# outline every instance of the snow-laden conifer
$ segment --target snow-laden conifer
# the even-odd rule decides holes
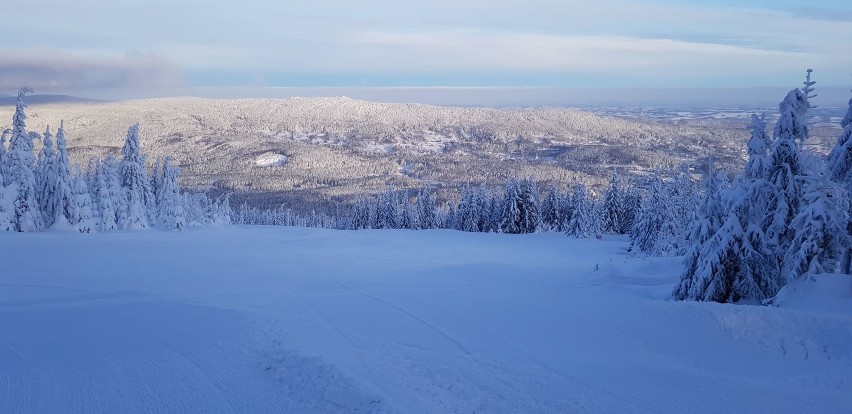
[[[613,170],[610,181],[610,185],[604,195],[603,206],[603,217],[604,231],[608,233],[617,234],[625,234],[630,230],[627,221],[628,208],[626,196],[619,175]]]
[[[90,197],[84,174],[78,168],[72,180],[72,198],[71,216],[69,219],[70,224],[81,233],[90,233],[95,232],[97,228],[97,224],[95,220]]]
[[[417,214],[419,218],[420,226],[424,229],[432,229],[438,227],[438,218],[436,212],[436,207],[435,200],[430,187],[428,186],[421,189],[418,193],[416,200]]]
[[[499,226],[500,232],[514,234],[523,233],[525,229],[522,217],[522,204],[519,181],[511,180],[506,183],[504,190],[503,201],[501,204],[500,225]]]
[[[552,184],[542,204],[542,222],[546,231],[562,231],[563,221],[563,197],[554,183]]]
[[[850,99],[847,111],[841,123],[843,129],[828,157],[827,166],[829,177],[843,190],[842,194],[835,194],[835,196],[845,195],[845,204],[849,207],[846,209],[847,229],[847,234],[852,238],[852,203],[849,199],[852,195],[852,99]],[[840,271],[847,274],[852,274],[852,244],[846,250],[841,260]]]
[[[574,187],[572,198],[572,206],[573,214],[568,222],[565,230],[568,235],[580,238],[588,238],[597,236],[596,232],[594,208],[594,203],[589,196],[586,188],[584,184],[579,184]]]
[[[163,228],[171,230],[183,230],[186,224],[183,207],[182,197],[177,179],[179,174],[179,168],[171,165],[170,158],[163,159],[161,170],[161,177],[157,180],[158,184],[159,201],[158,208],[159,223]],[[156,171],[160,171],[159,167]]]
[[[42,215],[37,198],[35,177],[34,170],[36,166],[34,152],[33,136],[26,131],[26,119],[24,99],[26,95],[32,91],[28,88],[22,88],[18,93],[8,154],[8,180],[12,188],[6,190],[15,194],[13,211],[16,231],[23,232],[35,232],[41,230],[43,226]]]
[[[4,129],[0,135],[0,177],[3,177],[2,181],[0,181],[0,188],[11,184],[11,178],[9,170],[9,156],[8,152],[6,148],[7,138],[11,135],[12,131],[11,129]]]
[[[124,193],[126,212],[123,218],[122,227],[126,229],[142,229],[150,227],[149,212],[151,204],[156,205],[153,196],[145,167],[145,161],[140,151],[139,124],[134,124],[128,130],[124,146],[122,150],[123,159],[120,165],[121,173],[121,186]]]
[[[766,131],[765,113],[759,117],[752,113],[750,129],[751,135],[747,145],[748,160],[745,171],[745,175],[746,179],[752,180],[766,177],[769,163],[768,152],[772,142]]]
[[[56,202],[54,193],[57,176],[56,154],[53,147],[53,136],[48,125],[45,131],[42,139],[43,147],[38,156],[36,176],[36,192],[42,214],[42,216],[45,227],[51,227],[55,218]]]
[[[845,217],[846,203],[843,196],[844,190],[829,183],[821,177],[806,177],[807,182],[804,188],[803,207],[800,212],[793,220],[790,227],[794,234],[793,241],[786,252],[784,264],[791,281],[809,275],[837,272],[844,255],[852,243],[847,230],[848,219]]]
[[[640,252],[648,254],[654,254],[655,248],[659,242],[664,226],[668,225],[668,213],[666,210],[669,204],[668,195],[658,171],[651,181],[647,193],[642,202],[642,205],[635,218],[633,226],[630,233],[631,244],[629,250],[632,252]]]
[[[400,212],[398,197],[392,185],[388,185],[384,193],[379,194],[376,201],[376,228],[383,229],[394,229],[399,228]]]
[[[780,117],[777,123],[773,134],[775,141],[773,145],[768,173],[768,178],[775,190],[775,198],[770,204],[767,214],[771,218],[771,222],[766,230],[767,234],[779,248],[783,252],[789,248],[793,235],[789,226],[793,219],[800,211],[802,181],[796,178],[805,174],[800,162],[799,147],[797,143],[806,140],[808,132],[803,117],[807,110],[807,101],[803,93],[797,88],[788,93],[783,102],[779,105]]]
[[[117,201],[120,196],[120,190],[117,186],[117,177],[108,177],[107,167],[105,163],[97,166],[96,177],[96,191],[99,202],[97,205],[100,210],[98,216],[98,229],[101,231],[109,231],[118,229]]]
[[[705,180],[704,197],[698,212],[698,218],[693,226],[688,239],[690,247],[684,260],[684,270],[680,277],[680,281],[676,286],[672,297],[678,300],[689,299],[689,295],[693,282],[696,277],[701,259],[702,248],[716,233],[721,227],[725,219],[726,213],[722,204],[720,193],[721,189],[721,179],[711,170]]]

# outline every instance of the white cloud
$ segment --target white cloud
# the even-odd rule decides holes
[[[673,1],[602,0],[588,1],[556,0],[414,0],[401,2],[386,0],[318,0],[218,2],[152,0],[126,3],[102,0],[23,2],[3,12],[7,32],[17,35],[0,37],[0,47],[69,49],[94,48],[115,56],[134,50],[159,55],[188,71],[240,73],[244,79],[287,73],[387,73],[392,70],[403,76],[408,72],[435,73],[488,71],[492,73],[523,72],[548,72],[635,77],[640,87],[644,79],[670,77],[683,80],[703,78],[719,79],[762,78],[814,66],[824,81],[841,84],[848,82],[852,55],[845,53],[852,26],[841,19],[824,19],[837,9],[801,12],[773,9],[748,0],[736,5],[712,7]],[[38,28],[31,23],[37,16]]]

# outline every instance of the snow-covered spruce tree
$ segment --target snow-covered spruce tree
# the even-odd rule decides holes
[[[752,114],[751,119],[751,124],[749,128],[751,132],[751,136],[747,144],[748,160],[745,171],[745,179],[750,180],[761,179],[766,177],[769,164],[768,151],[772,144],[772,141],[766,132],[765,114],[761,114],[760,118],[756,114]]]
[[[603,206],[603,226],[605,232],[615,234],[626,234],[629,230],[627,223],[627,212],[628,208],[624,190],[623,190],[620,178],[614,170],[611,177],[610,185],[604,195]]]
[[[690,299],[689,295],[701,261],[701,253],[704,246],[716,233],[722,226],[726,213],[722,204],[720,193],[721,187],[721,179],[711,169],[705,180],[704,197],[698,211],[698,218],[693,226],[688,239],[690,246],[684,261],[684,270],[680,277],[680,281],[675,287],[673,294],[674,299],[679,300]]]
[[[12,129],[4,129],[0,135],[0,177],[3,177],[3,181],[0,181],[0,188],[11,184],[10,180],[9,165],[9,160],[8,153],[6,147],[7,137],[11,135]]]
[[[85,174],[85,181],[92,200],[93,211],[97,217],[99,214],[99,201],[97,197],[98,181],[97,175],[98,173],[100,161],[94,158],[89,158]]]
[[[375,214],[371,212],[374,210],[374,206],[366,196],[360,196],[352,208],[352,210],[349,228],[355,230],[369,229],[373,228],[373,217]]]
[[[171,165],[170,158],[166,157],[162,162],[161,177],[157,180],[158,184],[159,201],[158,208],[159,223],[165,229],[181,231],[186,225],[180,188],[177,180],[179,173],[179,168]]]
[[[401,217],[400,228],[414,230],[421,229],[420,219],[418,213],[417,206],[413,203],[407,201],[403,203]]]
[[[511,180],[506,183],[504,190],[503,202],[501,204],[500,224],[499,226],[500,232],[504,233],[517,234],[526,232],[524,227],[522,211],[523,210],[519,182],[515,180]]]
[[[496,232],[497,223],[494,219],[493,209],[492,211],[493,203],[493,198],[489,191],[482,183],[477,190],[476,198],[479,208],[478,226],[480,232]]]
[[[106,168],[104,164],[99,164],[96,168],[96,196],[99,201],[97,205],[99,210],[98,219],[98,230],[103,231],[118,230],[118,219],[116,211],[116,201],[120,193],[120,189],[116,187],[111,188],[108,183],[109,178],[107,176]],[[111,180],[117,184],[117,177]]]
[[[594,202],[590,199],[585,185],[581,183],[575,186],[572,196],[573,214],[568,222],[565,230],[568,235],[580,238],[588,238],[597,236],[594,222]]]
[[[33,136],[26,131],[26,119],[24,99],[27,93],[32,91],[28,88],[23,88],[18,92],[16,108],[13,118],[13,124],[8,157],[8,179],[12,188],[6,190],[15,194],[13,211],[16,231],[23,232],[35,232],[41,230],[43,226],[42,214],[40,210],[35,188],[36,186],[34,170],[36,165],[34,153]]]
[[[664,199],[667,203],[663,211],[665,218],[656,238],[656,242],[650,253],[656,256],[677,256],[686,254],[688,247],[687,240],[692,223],[696,221],[696,213],[695,206],[701,203],[697,196],[697,192],[686,170],[683,166],[669,183],[664,182],[663,185],[667,195]]]
[[[844,254],[852,243],[847,230],[848,221],[844,216],[846,206],[838,205],[838,201],[843,202],[839,195],[844,191],[831,185],[821,177],[806,177],[807,182],[804,188],[803,208],[791,223],[791,229],[794,233],[793,241],[785,254],[784,265],[791,280],[820,273],[833,273],[839,270],[839,266]]]
[[[665,189],[661,178],[658,171],[651,180],[650,186],[635,219],[630,234],[631,243],[629,249],[632,252],[640,252],[648,254],[654,254],[654,250],[661,232],[666,223],[668,214],[665,210],[668,208],[668,194]]]
[[[53,171],[53,175],[48,178],[49,182],[47,191],[45,204],[49,206],[51,216],[50,227],[59,222],[61,227],[66,227],[70,224],[74,224],[73,214],[74,216],[75,200],[73,184],[73,180],[70,169],[70,162],[67,150],[67,142],[65,137],[64,122],[57,131],[56,140],[56,148]]]
[[[461,190],[460,198],[456,210],[455,222],[451,228],[463,231],[472,232],[478,232],[481,212],[474,190],[468,185],[464,185]]]
[[[233,212],[230,199],[230,193],[227,193],[219,197],[213,203],[213,213],[209,221],[204,224],[223,225],[230,225],[232,222]]]
[[[54,195],[54,185],[56,181],[57,175],[56,155],[53,146],[53,137],[48,125],[45,131],[42,139],[43,147],[39,154],[37,162],[36,181],[36,193],[45,227],[51,227],[55,218],[55,211],[56,205]]]
[[[157,204],[153,201],[153,196],[145,167],[145,161],[140,151],[139,124],[134,124],[129,128],[124,146],[122,150],[123,159],[120,165],[121,173],[121,186],[123,191],[127,209],[121,225],[125,229],[142,229],[150,227],[149,212],[149,206]]]
[[[779,248],[780,255],[787,251],[792,243],[793,233],[790,227],[792,220],[800,211],[802,181],[795,178],[805,174],[799,159],[799,147],[797,143],[807,140],[808,130],[803,118],[807,110],[808,104],[804,94],[797,88],[788,93],[784,100],[779,106],[781,116],[776,125],[774,132],[775,140],[768,169],[768,179],[775,189],[775,197],[766,213],[773,219],[765,232]]]
[[[546,196],[542,206],[542,220],[545,230],[550,231],[563,231],[563,196],[558,190],[555,184],[552,184]]]
[[[398,197],[391,185],[388,185],[384,193],[380,194],[377,198],[376,207],[376,228],[383,229],[394,229],[399,228],[400,211]]]
[[[688,292],[687,299],[702,301],[713,301],[722,303],[750,300],[762,303],[776,294],[779,288],[772,274],[778,271],[767,245],[754,245],[748,235],[754,232],[744,230],[736,213],[732,212],[714,236],[703,245],[699,258],[696,273]]]
[[[160,189],[161,184],[160,183],[163,177],[163,172],[161,167],[162,159],[158,158],[155,162],[152,170],[149,177],[149,181],[151,188],[151,192],[153,196],[158,209],[158,217],[159,215],[159,207],[161,203],[162,195]]]
[[[75,175],[72,179],[72,190],[73,204],[71,210],[70,224],[81,233],[91,233],[96,231],[97,224],[94,218],[90,197],[84,174],[78,168]]]
[[[106,193],[113,202],[113,207],[116,214],[116,222],[119,229],[125,228],[124,224],[128,222],[128,215],[129,209],[126,194],[121,186],[121,165],[112,155],[108,155],[102,164],[107,189]]]
[[[417,214],[419,218],[421,228],[426,229],[433,229],[438,227],[438,218],[436,212],[436,206],[434,197],[429,186],[427,186],[420,190],[416,198]]]
[[[13,211],[13,205],[11,201],[11,197],[7,197],[7,189],[2,183],[4,179],[2,171],[0,171],[0,231],[15,231],[15,225]]]
[[[540,231],[542,226],[540,198],[540,193],[538,185],[536,181],[528,178],[521,182],[521,195],[523,210],[522,215],[526,232],[533,233]]]
[[[847,233],[852,238],[852,203],[849,199],[852,194],[852,99],[850,99],[848,109],[840,124],[843,130],[828,157],[827,166],[829,177],[844,190],[842,194],[835,194],[835,196],[840,196],[845,195],[846,205]],[[841,260],[840,271],[847,274],[852,274],[852,244],[846,250]]]

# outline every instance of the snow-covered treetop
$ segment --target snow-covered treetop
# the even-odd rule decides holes
[[[761,114],[760,118],[756,114],[752,114],[750,129],[752,133],[747,145],[748,155],[749,159],[746,168],[746,176],[753,178],[761,177],[765,174],[766,164],[766,158],[772,142],[766,132],[765,114]]]
[[[816,107],[810,104],[810,99],[817,97],[818,95],[812,93],[814,90],[815,81],[812,81],[811,76],[813,69],[807,69],[806,79],[803,83],[802,91],[808,106],[808,108],[814,108]]]
[[[139,127],[139,123],[131,125],[128,129],[126,140],[122,152],[125,161],[133,162],[137,162],[144,165],[141,157],[140,148]]]
[[[47,126],[45,132],[44,132],[42,141],[44,148],[48,149],[53,147],[53,143],[52,138],[52,134],[49,126]]]
[[[26,153],[30,153],[33,149],[32,138],[26,130],[26,121],[24,97],[33,91],[29,88],[25,87],[20,89],[17,98],[16,109],[13,118],[13,129],[9,147],[10,151],[19,149]]]
[[[802,91],[798,89],[794,89],[789,92],[785,98],[779,105],[780,118],[777,123],[774,132],[774,137],[776,140],[785,139],[796,141],[803,142],[807,139],[808,131],[803,118],[808,109],[807,99]]]

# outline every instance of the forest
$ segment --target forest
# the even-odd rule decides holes
[[[769,133],[765,114],[752,115],[746,165],[735,175],[716,169],[711,156],[699,181],[687,166],[659,165],[652,174],[621,178],[613,167],[607,187],[598,196],[580,181],[566,193],[553,183],[544,191],[532,177],[510,177],[502,187],[465,184],[456,196],[439,202],[431,185],[416,189],[396,189],[391,181],[380,194],[361,193],[350,202],[336,201],[331,208],[322,204],[308,213],[283,206],[271,209],[242,202],[232,208],[229,193],[215,198],[203,192],[182,192],[178,180],[179,170],[167,156],[149,167],[141,150],[139,124],[130,125],[119,161],[110,155],[102,159],[90,158],[86,170],[70,168],[64,124],[60,121],[55,144],[49,127],[41,134],[26,130],[25,99],[28,89],[20,90],[11,130],[4,132],[0,149],[0,174],[3,184],[0,200],[0,227],[8,231],[29,232],[66,227],[84,232],[155,227],[175,230],[207,224],[279,225],[349,229],[453,229],[470,232],[520,233],[561,232],[576,238],[600,238],[603,234],[629,235],[632,255],[685,256],[684,272],[673,293],[674,299],[725,302],[750,301],[769,304],[785,284],[821,273],[850,273],[852,247],[852,99],[840,125],[842,132],[827,156],[810,150],[807,116],[814,89],[810,74],[802,87],[790,91],[779,105],[776,123]],[[42,149],[35,155],[35,140],[42,141]]]

